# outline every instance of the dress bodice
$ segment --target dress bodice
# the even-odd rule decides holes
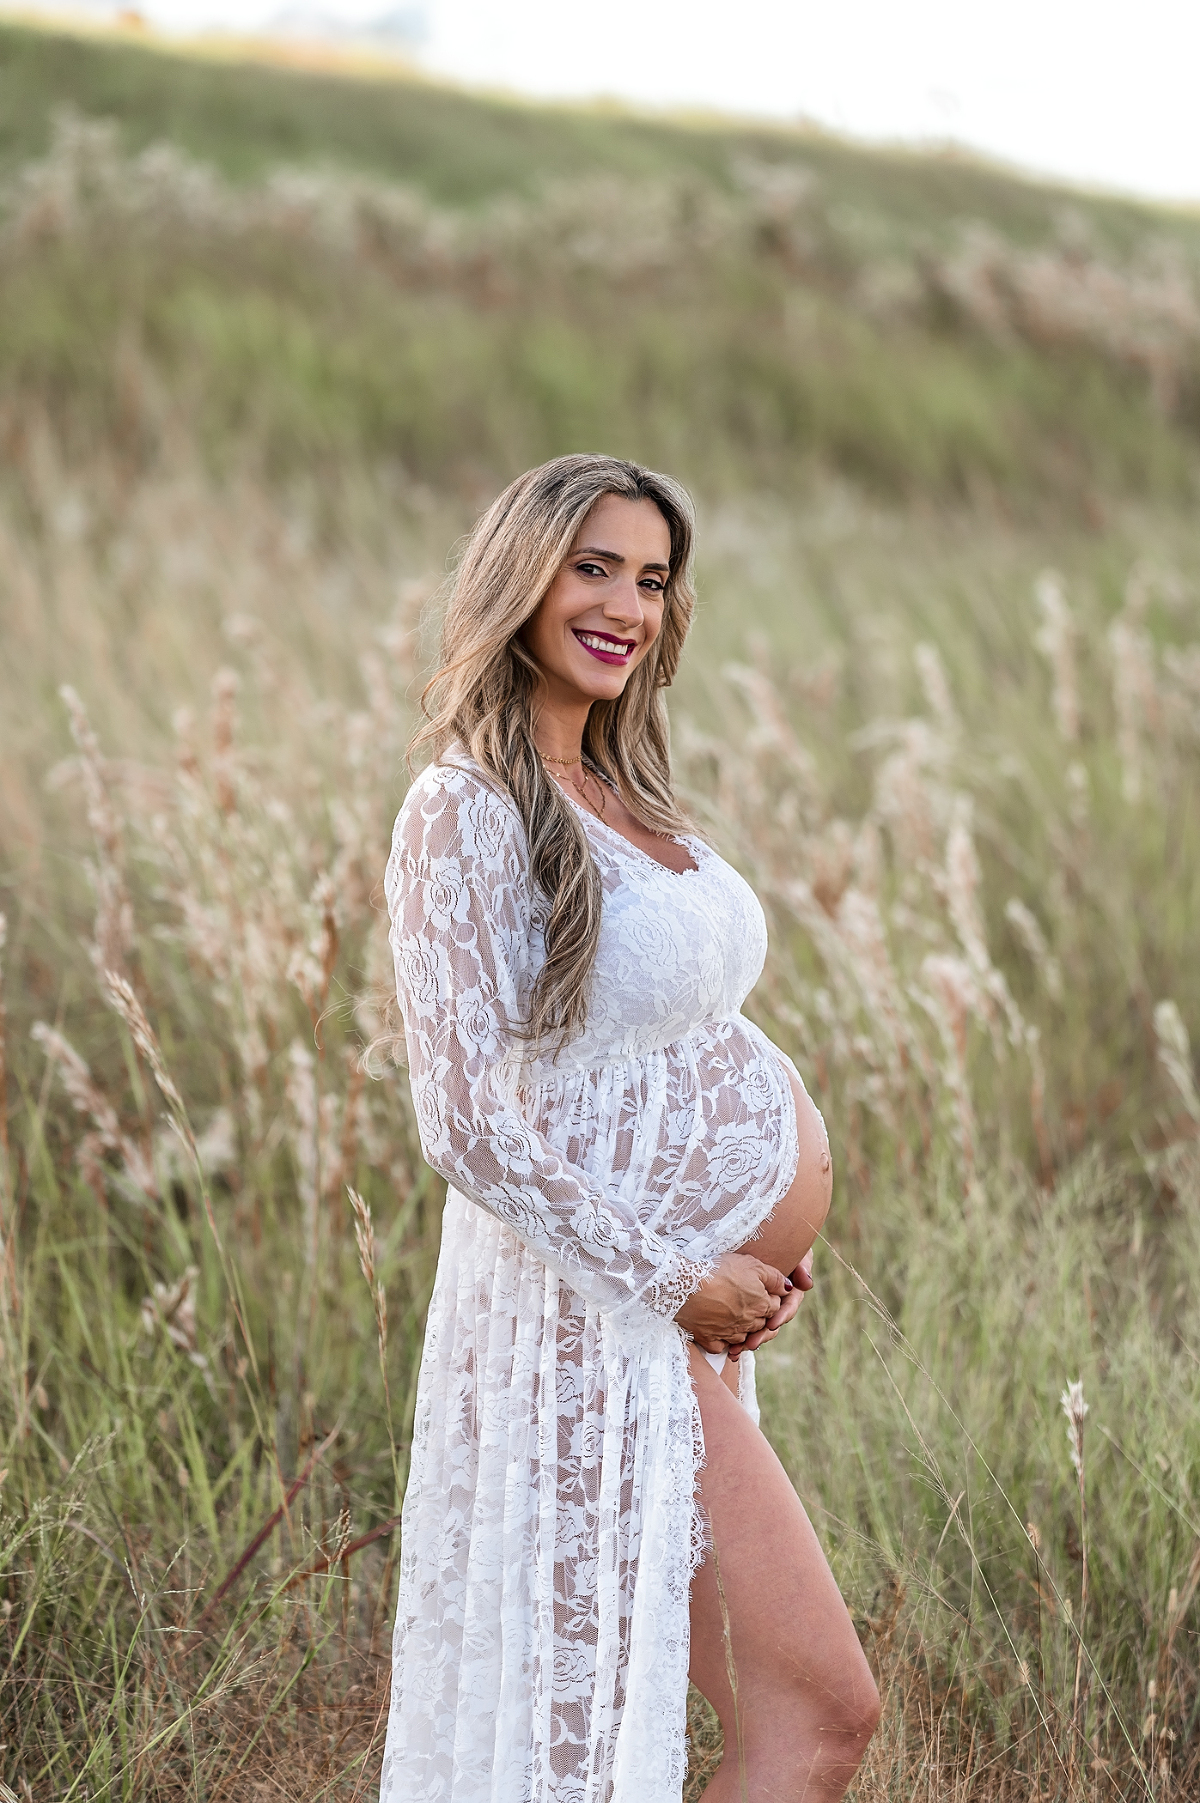
[[[558,1054],[532,1050],[521,1029],[544,952],[523,824],[513,801],[462,755],[421,773],[398,815],[385,882],[415,1105],[426,1159],[461,1193],[498,1217],[584,1297],[602,1307],[619,1329],[673,1317],[718,1254],[745,1243],[789,1185],[796,1167],[796,1111],[782,1055],[738,1010],[764,964],[766,936],[762,909],[741,877],[700,839],[684,839],[696,868],[674,873],[580,808],[604,895],[586,1028]]]
[[[600,877],[604,896],[598,945],[585,1028],[557,1057],[536,1060],[535,1071],[540,1077],[660,1051],[704,1025],[735,1016],[763,970],[767,939],[761,904],[740,875],[701,840],[687,834],[680,839],[696,867],[680,872],[672,871],[603,822],[577,807]]]

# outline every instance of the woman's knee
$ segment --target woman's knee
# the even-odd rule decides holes
[[[865,1658],[856,1643],[853,1656],[832,1662],[826,1668],[819,1683],[814,1683],[811,1672],[797,1678],[790,1701],[793,1712],[806,1718],[807,1731],[843,1756],[857,1763],[878,1726],[882,1707],[878,1688]]]
[[[843,1699],[839,1720],[840,1732],[864,1751],[878,1727],[882,1712],[882,1704],[878,1688],[869,1670],[855,1687],[853,1693]]]
[[[831,1749],[836,1748],[841,1757],[857,1766],[878,1726],[882,1710],[878,1688],[864,1657],[857,1668],[844,1674],[841,1682],[830,1686],[823,1727]]]

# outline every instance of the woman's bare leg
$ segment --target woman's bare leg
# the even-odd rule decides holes
[[[706,1792],[706,1803],[836,1803],[850,1782],[879,1718],[878,1692],[848,1614],[808,1518],[773,1450],[702,1355],[690,1348],[691,1371],[703,1422],[706,1456],[700,1490],[714,1545],[693,1582],[691,1606],[691,1678],[719,1715],[725,1738],[725,1756]],[[722,1592],[737,1683],[737,1720],[727,1668]]]

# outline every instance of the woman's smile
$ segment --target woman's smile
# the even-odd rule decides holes
[[[628,662],[636,649],[636,640],[618,638],[606,633],[572,628],[573,635],[589,653],[603,663],[621,666]]]

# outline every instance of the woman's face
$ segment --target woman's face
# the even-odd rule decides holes
[[[647,656],[662,626],[665,585],[669,574],[670,534],[666,521],[654,503],[605,494],[592,508],[577,534],[571,550],[537,610],[521,632],[520,639],[541,669],[550,702],[569,705],[619,697],[633,668]]]

